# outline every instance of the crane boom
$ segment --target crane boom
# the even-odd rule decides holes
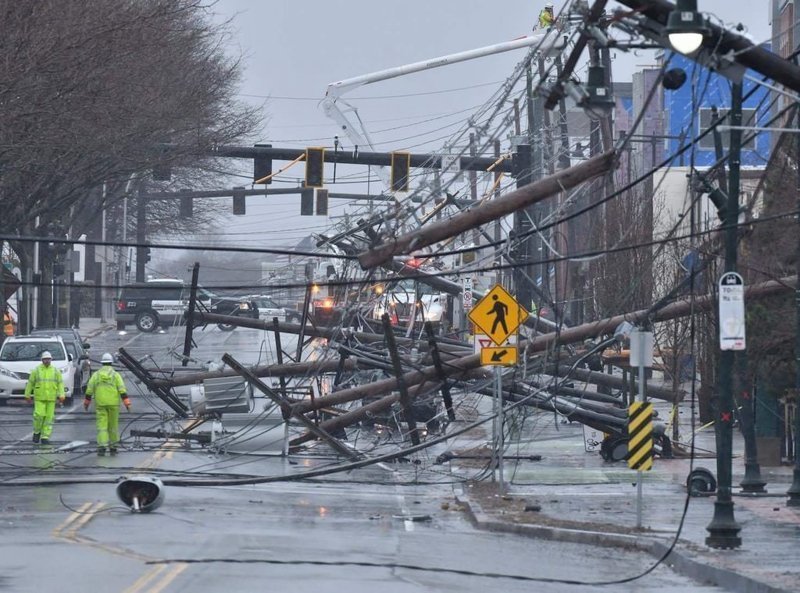
[[[365,147],[375,150],[368,132],[361,121],[356,108],[341,98],[345,94],[361,86],[418,72],[527,47],[539,46],[541,51],[547,53],[562,49],[566,44],[566,36],[553,28],[547,31],[488,46],[447,55],[358,76],[330,83],[327,88],[325,97],[322,101],[322,107],[326,116],[335,121],[355,147]],[[391,188],[389,176],[384,167],[379,167],[378,174],[387,189]],[[348,117],[348,112],[354,116],[355,122]]]

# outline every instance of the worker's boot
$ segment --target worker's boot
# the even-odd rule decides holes
[[[40,434],[38,433],[34,433],[32,439],[33,443],[39,443],[40,441]]]
[[[97,450],[97,455],[100,456],[105,456],[106,452],[106,448],[104,447],[98,447]]]
[[[46,445],[48,445],[50,442],[48,438],[41,438],[41,444]]]
[[[118,450],[116,447],[112,446],[109,448],[109,452],[111,456],[116,456],[118,452]]]

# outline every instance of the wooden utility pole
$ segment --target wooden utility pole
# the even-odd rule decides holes
[[[512,213],[556,194],[563,190],[572,188],[611,169],[615,161],[615,152],[611,151],[563,171],[513,191],[499,199],[485,202],[470,210],[403,235],[359,255],[359,261],[363,269],[369,269],[382,264],[396,255],[407,254],[455,236]]]

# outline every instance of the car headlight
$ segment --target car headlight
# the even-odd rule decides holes
[[[14,372],[3,367],[0,367],[0,375],[6,376],[13,379],[20,380],[21,380],[21,377]]]

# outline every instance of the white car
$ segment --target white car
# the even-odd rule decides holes
[[[76,369],[62,339],[56,336],[19,336],[7,338],[0,348],[0,405],[5,404],[8,400],[24,398],[26,384],[32,370],[41,363],[41,354],[46,351],[50,352],[53,358],[51,364],[62,373],[68,401],[72,401]]]

